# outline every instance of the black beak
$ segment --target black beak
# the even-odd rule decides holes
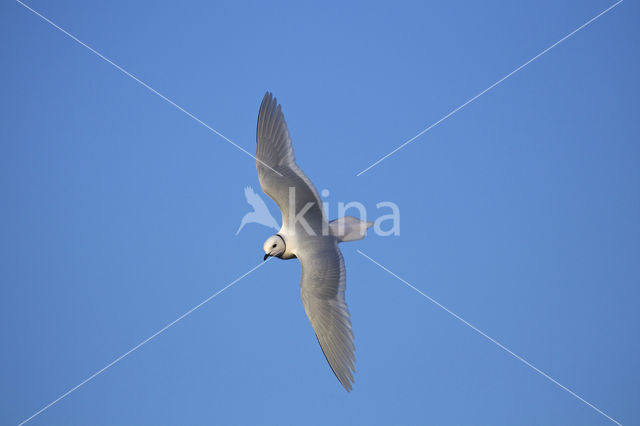
[[[266,261],[269,256],[269,254],[265,254],[263,260],[264,261]]]

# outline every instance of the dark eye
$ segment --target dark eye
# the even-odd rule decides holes
[[[273,244],[272,248],[275,248],[277,244]]]

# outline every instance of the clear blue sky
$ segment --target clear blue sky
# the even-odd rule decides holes
[[[34,425],[120,425],[223,424],[227,425],[552,424],[604,425],[610,422],[360,256],[362,250],[624,424],[639,424],[640,378],[640,160],[639,5],[628,0],[362,177],[357,172],[612,4],[608,1],[470,2],[358,3],[184,2],[98,2],[33,0],[27,3],[248,150],[255,150],[255,125],[261,96],[269,89],[282,101],[299,163],[319,189],[330,189],[329,202],[360,200],[375,214],[377,201],[394,201],[401,208],[401,236],[375,237],[342,246],[347,266],[347,296],[356,338],[357,372],[354,390],[346,394],[327,366],[299,301],[299,263],[274,260],[32,421]],[[253,160],[19,5],[9,0],[1,3],[0,207],[0,423],[15,425],[262,260],[262,243],[271,230],[251,224],[235,237],[241,217],[249,210],[242,188],[259,186]]]

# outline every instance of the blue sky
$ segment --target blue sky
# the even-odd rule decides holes
[[[33,420],[33,425],[284,424],[494,424],[605,424],[609,421],[359,255],[360,249],[623,424],[638,424],[640,333],[640,193],[638,4],[625,2],[360,178],[355,174],[613,3],[604,1],[354,3],[128,2],[32,1],[28,4],[250,151],[255,149],[255,124],[262,95],[269,89],[282,102],[299,164],[320,189],[330,189],[329,203],[360,200],[376,218],[376,202],[393,200],[401,209],[401,236],[368,238],[342,246],[347,266],[347,296],[356,338],[357,374],[353,392],[345,393],[325,362],[299,300],[299,263],[272,261]],[[0,343],[0,424],[16,424],[260,262],[268,228],[249,224],[235,237],[242,216],[249,210],[242,190],[248,185],[259,188],[253,160],[18,4],[10,1],[1,3],[0,189],[4,203],[0,211]]]

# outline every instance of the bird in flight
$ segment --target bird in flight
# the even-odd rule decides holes
[[[257,125],[257,145],[256,164],[260,184],[264,192],[278,204],[282,214],[282,226],[278,232],[267,239],[264,244],[264,260],[271,256],[283,259],[298,259],[301,264],[301,297],[304,307],[326,359],[338,380],[347,391],[351,391],[355,369],[355,350],[349,311],[345,301],[346,275],[344,260],[337,243],[362,239],[372,223],[348,216],[329,222],[325,216],[318,193],[313,184],[296,163],[289,132],[280,106],[270,92],[266,92],[260,107]]]

